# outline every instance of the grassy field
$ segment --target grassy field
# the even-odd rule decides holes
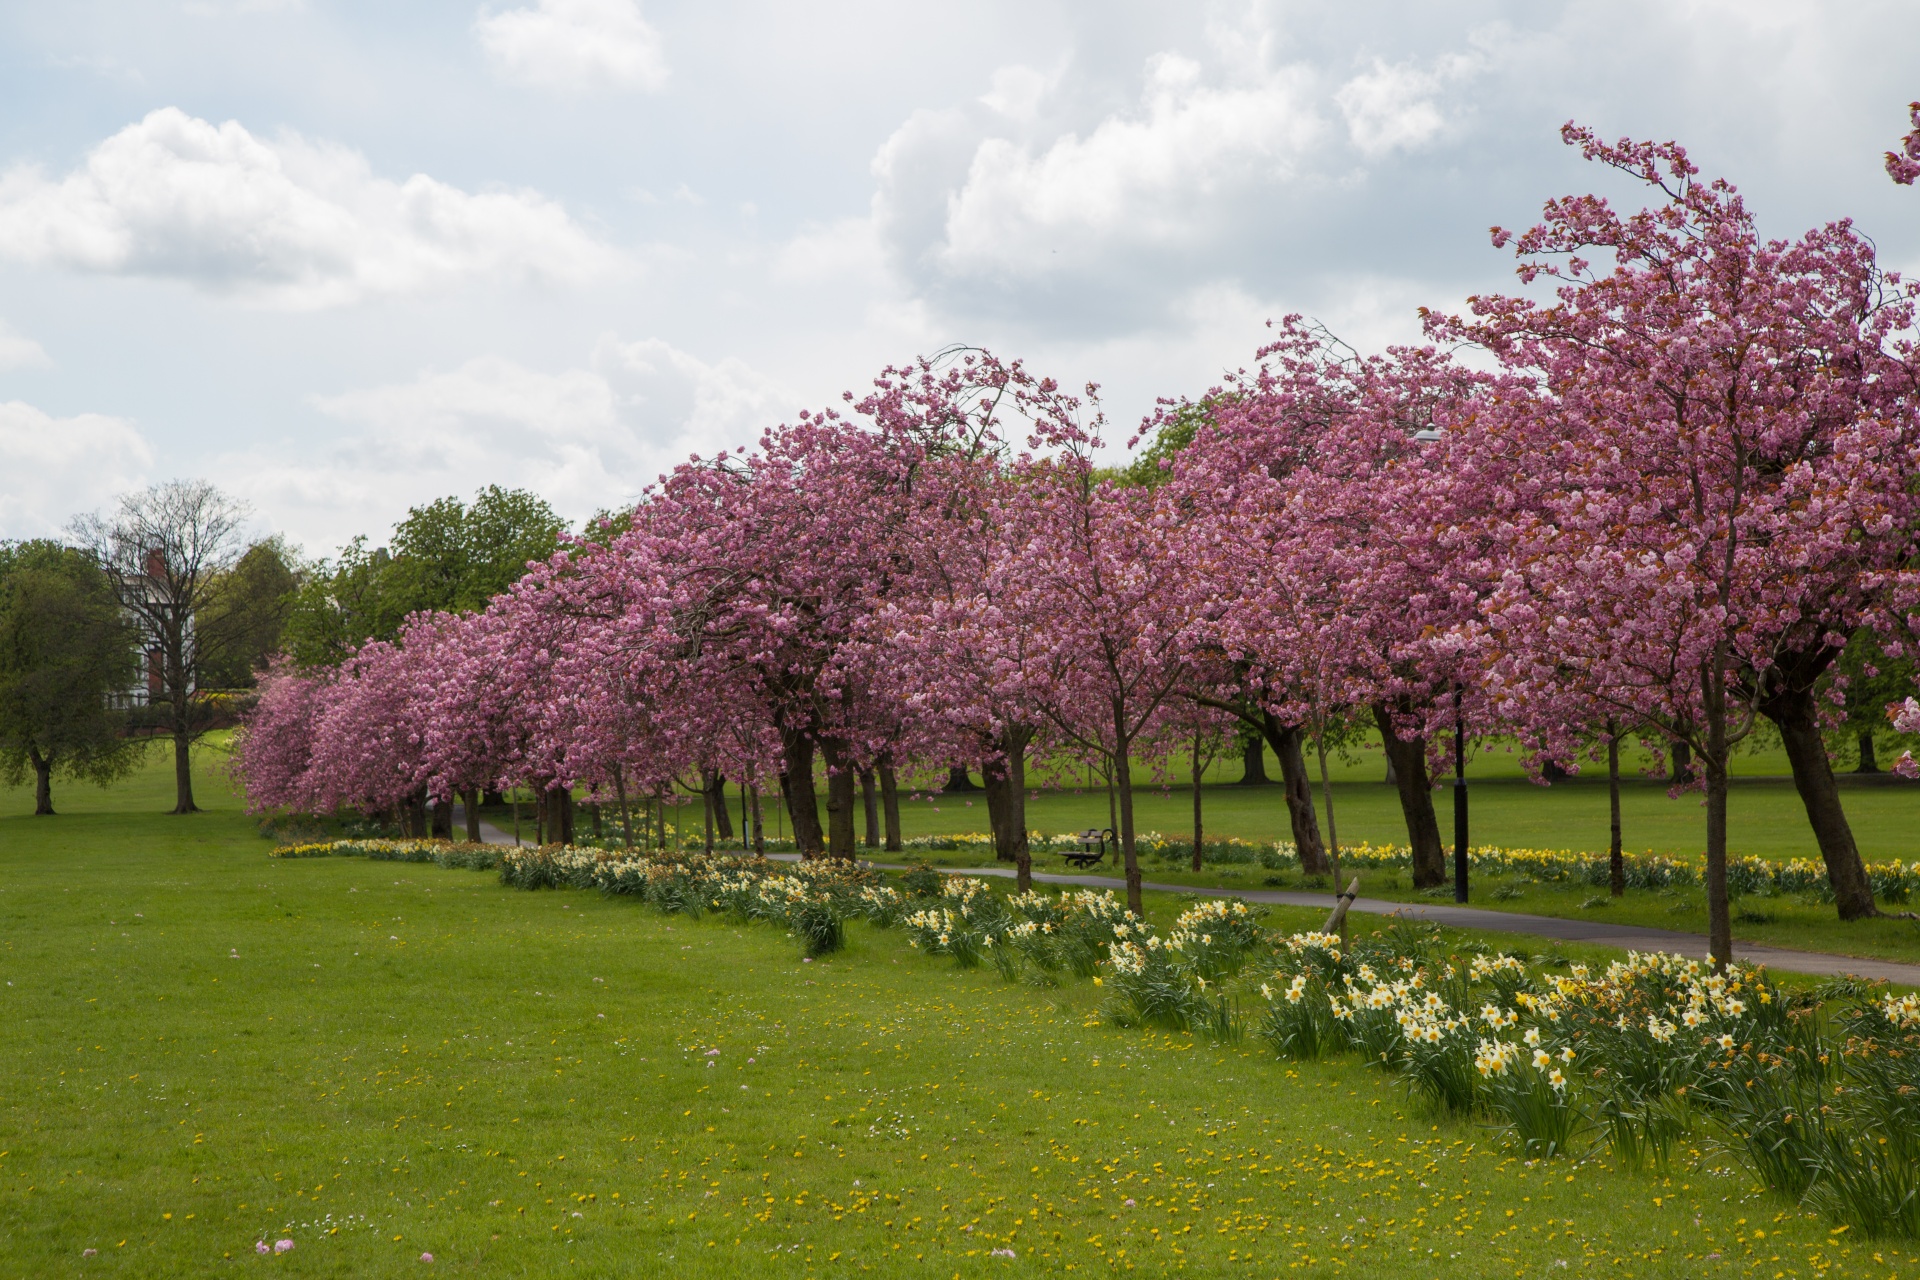
[[[153,772],[111,792],[66,791],[67,816],[0,820],[0,1276],[200,1274],[231,1266],[354,1278],[439,1270],[480,1275],[954,1276],[1158,1273],[1473,1276],[1590,1272],[1633,1276],[1897,1274],[1920,1261],[1907,1246],[1855,1241],[1753,1189],[1706,1149],[1665,1176],[1618,1173],[1601,1160],[1529,1166],[1500,1150],[1490,1131],[1411,1113],[1401,1087],[1349,1062],[1283,1065],[1254,1043],[1234,1048],[1105,1026],[1090,983],[1044,989],[954,970],[857,925],[842,956],[807,964],[777,929],[670,918],[592,893],[510,893],[488,875],[345,860],[278,862],[213,777],[204,782],[208,814],[166,818],[164,776]],[[255,1241],[293,1240],[284,1257],[256,1257]]]
[[[1515,778],[1475,778],[1469,775],[1473,843],[1520,847],[1606,851],[1610,837],[1605,779],[1577,778],[1545,787]],[[1735,781],[1729,804],[1729,851],[1774,859],[1819,857],[1800,800],[1790,781],[1754,778]],[[1920,859],[1920,786],[1888,781],[1853,786],[1843,779],[1842,801],[1864,856],[1870,860]],[[1704,847],[1705,813],[1699,794],[1669,798],[1664,784],[1635,779],[1623,784],[1623,842],[1628,849],[1698,857]],[[1279,785],[1246,788],[1219,782],[1203,787],[1204,824],[1209,837],[1231,836],[1264,841],[1292,838]],[[1406,843],[1406,829],[1395,789],[1377,782],[1354,780],[1333,785],[1336,818],[1342,842]],[[1030,827],[1049,832],[1109,826],[1105,790],[1039,790],[1028,806]],[[907,835],[988,828],[984,799],[978,795],[929,795],[903,803],[903,829]],[[1183,777],[1176,788],[1147,787],[1136,791],[1136,827],[1183,838],[1192,832],[1192,798]],[[1444,841],[1452,840],[1452,787],[1437,789],[1434,802]]]

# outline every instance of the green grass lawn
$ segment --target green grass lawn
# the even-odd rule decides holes
[[[1579,778],[1546,787],[1515,778],[1474,779],[1469,775],[1473,843],[1515,847],[1606,851],[1609,840],[1608,798],[1604,779]],[[1799,797],[1789,780],[1737,779],[1729,805],[1729,851],[1774,859],[1819,857]],[[1871,861],[1920,858],[1920,786],[1895,782],[1855,785],[1843,780],[1842,800],[1864,857]],[[1704,847],[1705,811],[1698,793],[1669,799],[1664,784],[1634,780],[1623,784],[1623,843],[1627,849],[1699,857]],[[1203,787],[1204,826],[1209,837],[1234,836],[1261,842],[1292,838],[1280,786],[1246,788],[1222,783]],[[1333,785],[1337,825],[1342,843],[1406,844],[1406,829],[1396,790],[1376,781],[1348,781]],[[947,794],[903,801],[903,830],[906,835],[988,830],[985,802],[979,795]],[[1040,790],[1028,805],[1029,826],[1049,833],[1109,826],[1106,791]],[[1192,831],[1192,796],[1183,781],[1177,788],[1144,787],[1136,792],[1136,829],[1186,838]],[[1452,842],[1452,788],[1437,789],[1433,800],[1445,843]]]
[[[203,815],[165,817],[165,779],[148,773],[113,791],[65,790],[61,818],[0,817],[0,1277],[198,1275],[238,1267],[355,1277],[446,1271],[477,1275],[740,1276],[1125,1274],[1435,1276],[1594,1274],[1645,1276],[1896,1275],[1920,1262],[1911,1245],[1859,1241],[1756,1191],[1705,1147],[1665,1175],[1617,1173],[1603,1159],[1529,1166],[1501,1151],[1492,1131],[1411,1112],[1401,1086],[1349,1061],[1289,1066],[1263,1049],[1119,1030],[1100,1021],[1091,983],[1042,988],[954,969],[858,925],[844,954],[807,964],[779,929],[672,917],[586,892],[508,892],[489,875],[345,859],[277,862],[215,777],[203,781]],[[256,1258],[254,1241],[294,1240],[284,1258]]]

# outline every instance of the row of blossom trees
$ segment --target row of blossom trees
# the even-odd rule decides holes
[[[1648,189],[1651,207],[1623,215],[1595,195],[1550,201],[1541,224],[1514,236],[1522,294],[1474,296],[1465,315],[1425,315],[1429,345],[1362,356],[1296,317],[1281,322],[1252,369],[1148,424],[1201,423],[1153,485],[1129,484],[1096,466],[1102,423],[1093,387],[1078,396],[988,352],[956,351],[882,374],[868,394],[766,431],[755,450],[682,464],[620,521],[568,543],[476,614],[415,616],[395,642],[368,644],[337,671],[275,670],[237,756],[253,804],[309,811],[388,808],[516,784],[564,800],[579,787],[619,805],[632,840],[631,799],[733,779],[752,797],[777,786],[803,853],[852,856],[860,786],[894,800],[897,770],[964,760],[982,768],[996,846],[1028,884],[1027,769],[1034,758],[1087,760],[1111,771],[1130,906],[1140,909],[1132,762],[1239,720],[1264,735],[1280,760],[1294,841],[1307,871],[1339,870],[1325,763],[1327,735],[1360,719],[1377,728],[1394,769],[1419,886],[1445,879],[1431,786],[1451,769],[1439,744],[1462,729],[1517,736],[1540,769],[1634,737],[1684,751],[1707,807],[1706,878],[1714,956],[1730,955],[1726,876],[1729,753],[1764,719],[1779,729],[1843,918],[1876,913],[1822,742],[1820,691],[1849,636],[1873,626],[1893,653],[1920,636],[1914,289],[1878,267],[1872,245],[1843,220],[1789,242],[1765,240],[1729,184],[1703,181],[1679,146],[1605,142],[1570,125],[1565,140]]]

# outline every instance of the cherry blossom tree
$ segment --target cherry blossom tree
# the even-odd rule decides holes
[[[1096,388],[1088,387],[1084,412],[1077,398],[1058,395],[1052,414],[1051,451],[1018,458],[1010,501],[1023,536],[1005,555],[1002,572],[1016,615],[1041,620],[1032,635],[1035,702],[1063,742],[1106,761],[1115,789],[1119,837],[1130,911],[1142,912],[1141,877],[1135,840],[1132,756],[1188,673],[1175,585],[1167,572],[1184,512],[1157,492],[1121,485],[1098,474],[1091,457],[1100,446]]]
[[[275,810],[303,811],[312,809],[308,775],[313,763],[314,738],[330,679],[331,672],[302,673],[290,660],[283,657],[274,659],[259,680],[257,702],[234,740],[229,769],[244,787],[249,812],[260,813]]]
[[[313,733],[311,759],[305,787],[312,812],[333,812],[351,808],[369,813],[389,812],[404,814],[414,835],[424,836],[427,771],[423,747],[422,718],[416,699],[423,671],[402,645],[372,641],[342,664],[336,677],[326,685]]]
[[[1472,668],[1456,626],[1474,614],[1490,549],[1472,521],[1475,488],[1448,471],[1446,449],[1422,442],[1473,419],[1489,382],[1431,349],[1400,349],[1364,358],[1296,317],[1288,317],[1254,375],[1210,398],[1223,405],[1215,423],[1174,464],[1180,476],[1166,491],[1185,498],[1197,512],[1185,566],[1193,641],[1241,669],[1243,682],[1259,691],[1262,711],[1302,734],[1361,707],[1373,718],[1394,768],[1419,886],[1440,884],[1446,873],[1431,795],[1430,739],[1435,727],[1451,724],[1457,689],[1477,711]]]
[[[1478,342],[1532,387],[1481,418],[1460,445],[1552,484],[1509,505],[1507,566],[1485,614],[1510,655],[1502,685],[1544,699],[1576,669],[1579,697],[1637,723],[1658,724],[1697,755],[1707,799],[1707,877],[1712,953],[1722,963],[1732,954],[1725,880],[1728,754],[1763,713],[1779,724],[1845,919],[1874,913],[1870,887],[1839,806],[1813,716],[1812,682],[1834,660],[1865,606],[1874,567],[1898,562],[1914,520],[1905,479],[1914,465],[1909,379],[1884,353],[1891,336],[1911,322],[1910,293],[1877,271],[1871,245],[1840,221],[1790,242],[1762,242],[1740,197],[1725,181],[1704,182],[1677,144],[1606,143],[1571,124],[1562,132],[1585,156],[1642,181],[1659,195],[1655,207],[1623,217],[1596,195],[1550,201],[1544,222],[1516,239],[1522,283],[1553,282],[1555,302],[1494,295],[1472,298],[1473,320],[1435,320],[1435,334]]]

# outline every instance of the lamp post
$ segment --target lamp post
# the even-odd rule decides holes
[[[1454,834],[1454,896],[1457,903],[1467,903],[1469,898],[1468,854],[1469,836],[1468,791],[1464,774],[1465,762],[1465,739],[1461,683],[1456,679],[1453,690],[1453,707],[1455,723]],[[1440,429],[1426,428],[1413,433],[1413,442],[1424,446],[1438,443],[1444,438]]]

